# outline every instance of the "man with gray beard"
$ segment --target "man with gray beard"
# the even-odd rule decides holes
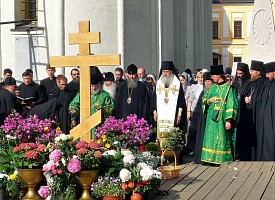
[[[172,61],[163,61],[161,67],[160,74],[160,78],[157,82],[155,93],[153,94],[152,101],[152,107],[154,114],[154,120],[157,121],[157,137],[161,144],[167,136],[167,132],[169,132],[173,127],[177,127],[185,133],[187,128],[186,107],[185,99],[184,94],[181,83],[178,78],[175,74],[175,69],[174,65]],[[180,160],[181,163],[181,157]]]
[[[127,69],[128,75],[128,79],[122,83],[121,84],[117,92],[116,98],[115,99],[115,103],[114,116],[118,119],[124,118],[125,119],[131,114],[136,114],[139,119],[143,118],[147,120],[148,120],[150,99],[149,98],[148,91],[145,84],[142,82],[138,81],[137,71],[137,67],[133,64],[130,64]]]
[[[97,110],[102,109],[103,116],[103,120],[104,120],[111,115],[113,110],[114,106],[113,100],[112,100],[107,92],[101,89],[100,82],[100,78],[97,76],[93,76],[92,74],[91,83],[91,106],[92,104],[91,110],[91,114],[94,114]],[[73,114],[78,115],[80,110],[80,95],[79,92],[71,102],[69,106],[69,109],[72,115]]]
[[[116,82],[114,80],[114,74],[111,72],[107,72],[105,75],[104,79],[103,90],[109,93],[110,97],[114,100],[115,100],[116,91],[117,87]]]

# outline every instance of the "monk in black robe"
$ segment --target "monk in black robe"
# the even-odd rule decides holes
[[[46,69],[46,71],[48,75],[48,77],[44,79],[43,78],[40,82],[40,85],[42,89],[46,96],[47,100],[51,97],[50,96],[51,92],[56,85],[57,85],[56,82],[56,78],[54,74],[56,70],[54,69],[56,68],[51,68],[49,64]]]
[[[71,116],[69,110],[69,106],[70,102],[74,99],[75,96],[73,91],[69,90],[67,87],[67,78],[64,76],[63,76],[59,78],[58,88],[57,86],[55,89],[54,89],[52,98],[56,98],[57,99],[55,113],[57,123],[61,129],[63,133],[68,134],[71,128],[70,126],[71,124]]]
[[[4,84],[3,88],[0,92],[0,125],[3,125],[4,123],[5,118],[10,114],[13,109],[15,109],[18,113],[20,109],[19,103],[18,103],[14,94],[14,91],[16,87],[16,80],[12,77],[7,77],[4,82]]]
[[[23,83],[19,85],[18,90],[19,88],[20,94],[19,98],[18,96],[19,101],[23,108],[22,116],[25,117],[32,108],[37,105],[44,103],[46,100],[45,95],[39,84],[36,83],[32,81],[32,74],[29,72],[25,71],[22,75],[23,81]]]
[[[195,115],[193,115],[194,124],[196,124],[196,131],[197,133],[196,138],[195,149],[194,162],[198,164],[200,164],[202,163],[201,158],[202,148],[204,136],[206,121],[206,113],[208,112],[203,113],[202,106],[202,97],[207,89],[213,84],[213,82],[211,78],[211,72],[206,72],[203,74],[204,82],[204,88],[200,95],[196,106],[194,111]]]
[[[148,120],[149,112],[150,101],[147,89],[145,84],[139,81],[138,82],[137,73],[137,68],[134,64],[130,64],[127,69],[128,73],[128,77],[127,81],[122,82],[120,87],[117,92],[115,100],[115,104],[114,115],[117,119],[124,118],[125,120],[128,116],[132,114],[136,114],[139,119],[143,118],[147,120]]]
[[[274,63],[266,63],[263,67],[267,77],[269,81],[266,81],[264,86],[263,87],[262,92],[260,95],[261,97],[259,101],[256,106],[259,111],[258,116],[259,116],[256,121],[257,146],[257,161],[274,161],[275,157],[275,145],[274,122],[274,113],[272,109],[272,106],[274,99],[272,99],[274,96],[274,72],[275,68]]]
[[[257,109],[256,104],[260,101],[262,89],[266,82],[268,81],[264,75],[263,66],[263,62],[259,61],[252,60],[251,65],[250,72],[251,78],[251,82],[247,85],[242,94],[240,102],[240,125],[237,131],[237,151],[241,160],[247,161],[256,160],[256,150],[257,146],[256,137],[256,121],[258,117],[259,110]]]

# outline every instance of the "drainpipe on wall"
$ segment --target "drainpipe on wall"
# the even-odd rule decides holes
[[[124,64],[124,0],[118,0],[117,6],[118,8],[117,13],[118,11],[118,51],[121,56],[121,67],[125,69]]]

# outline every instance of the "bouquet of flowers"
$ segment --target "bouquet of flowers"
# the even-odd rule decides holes
[[[112,177],[99,177],[97,182],[92,183],[91,190],[93,195],[97,198],[99,198],[103,196],[121,196],[121,198],[124,194],[124,191],[121,186],[122,184],[121,179]]]
[[[137,118],[137,115],[128,116],[126,120],[120,119],[116,119],[112,116],[106,119],[102,126],[97,128],[95,132],[95,137],[96,141],[107,148],[117,147],[118,146],[124,148],[133,148],[137,149],[139,145],[147,142],[152,132],[152,128],[151,127],[146,120]]]
[[[64,199],[71,200],[75,200],[75,188],[78,180],[77,178],[77,174],[81,169],[81,162],[74,153],[74,144],[71,136],[62,134],[58,137],[57,137],[54,144],[52,144],[52,151],[49,156],[49,161],[43,165],[44,174],[47,180],[48,186],[41,186],[39,190],[39,194],[44,198],[51,195],[51,199],[57,199],[57,195],[64,194]]]

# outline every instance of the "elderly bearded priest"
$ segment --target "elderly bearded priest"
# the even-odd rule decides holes
[[[97,110],[102,109],[103,116],[103,120],[104,120],[111,115],[114,107],[114,103],[110,96],[109,97],[109,93],[101,89],[99,77],[97,76],[92,76],[91,81],[91,103],[92,107],[91,108],[91,114],[94,114]],[[70,110],[72,114],[74,114],[78,115],[80,110],[80,94],[78,93],[74,99],[71,102],[69,106],[69,110]]]
[[[186,128],[186,106],[183,89],[178,78],[174,73],[175,69],[174,65],[172,61],[163,61],[161,67],[160,74],[160,78],[157,82],[155,93],[153,94],[152,101],[152,107],[154,111],[154,120],[157,121],[158,127],[158,139],[162,140],[163,136],[163,133],[168,131],[174,127],[179,127],[185,134]]]

